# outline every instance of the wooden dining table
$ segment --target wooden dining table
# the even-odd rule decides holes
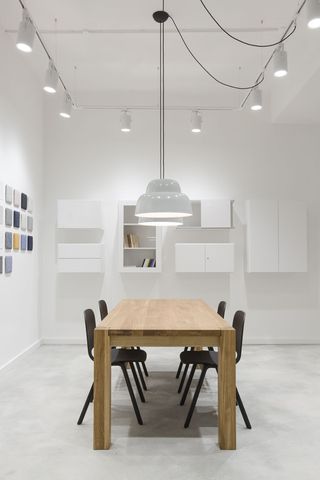
[[[97,327],[94,334],[94,432],[93,447],[98,450],[109,449],[111,445],[111,346],[130,347],[134,346],[149,347],[204,347],[213,346],[218,347],[219,355],[218,384],[218,435],[220,450],[236,450],[236,389],[235,366],[235,330],[230,325],[202,300],[194,299],[155,299],[147,300],[127,299],[120,302]]]

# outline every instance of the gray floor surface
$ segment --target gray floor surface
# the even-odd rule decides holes
[[[92,451],[92,404],[89,409],[83,425],[77,427],[76,422],[91,383],[92,367],[84,346],[44,346],[0,372],[0,480],[44,480],[157,479],[270,480],[315,480],[320,478],[320,346],[245,346],[243,356],[237,371],[237,383],[253,427],[251,431],[245,429],[240,413],[237,408],[237,435],[238,449],[234,451],[220,451],[217,444],[217,381],[213,371],[208,375],[190,428],[186,430],[183,425],[191,395],[185,407],[180,407],[175,374],[179,349],[147,349],[149,371],[147,404],[139,404],[145,425],[137,425],[120,368],[113,367],[112,418],[112,447],[110,451]]]

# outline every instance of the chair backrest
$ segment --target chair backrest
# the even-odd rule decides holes
[[[100,313],[101,321],[108,315],[108,310],[107,305],[105,301],[106,300],[99,300],[99,309]]]
[[[87,346],[88,354],[91,359],[94,360],[93,353],[92,353],[94,346],[94,330],[96,327],[96,322],[94,313],[92,309],[86,309],[84,312],[84,316],[86,332]]]
[[[226,302],[224,301],[220,301],[218,306],[217,313],[223,318],[224,318],[226,307]]]
[[[237,364],[240,360],[242,352],[243,335],[244,329],[245,317],[246,315],[244,311],[238,310],[234,315],[233,321],[232,325],[236,332],[236,362]]]

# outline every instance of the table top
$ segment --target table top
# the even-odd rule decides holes
[[[220,336],[223,330],[232,330],[232,326],[220,316],[202,300],[198,299],[152,299],[148,300],[136,299],[127,299],[120,302],[97,327],[98,330],[107,330],[110,335],[155,336],[182,335],[198,336],[209,335]]]

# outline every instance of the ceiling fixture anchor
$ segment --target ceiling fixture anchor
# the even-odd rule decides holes
[[[153,19],[158,23],[164,23],[168,20],[169,16],[169,15],[166,11],[162,10],[161,11],[157,11],[153,13]]]

